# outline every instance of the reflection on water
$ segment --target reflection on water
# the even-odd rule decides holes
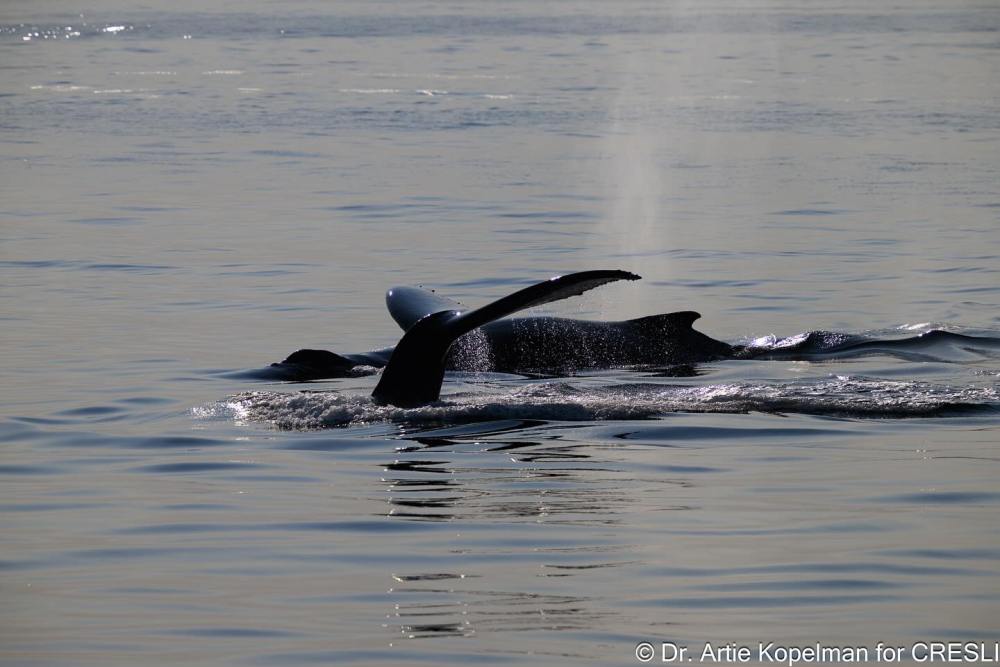
[[[469,435],[411,437],[420,445],[400,449],[401,458],[386,466],[389,515],[400,520],[493,522],[520,524],[608,527],[621,523],[617,516],[635,502],[616,482],[623,477],[612,461],[584,450],[549,430],[545,442],[526,440],[501,440],[502,434],[523,429],[547,431],[545,422],[523,422],[519,424],[477,425]],[[395,597],[393,623],[407,639],[445,635],[469,636],[484,632],[584,630],[611,624],[617,613],[587,596],[537,592],[541,587],[520,591],[482,589],[493,579],[488,572],[476,574],[470,572],[392,574],[399,584],[390,591]],[[475,562],[478,553],[535,569],[534,577],[559,578],[585,575],[591,569],[619,567],[627,547],[602,540],[595,542],[505,539],[501,544],[486,535],[463,551],[464,560]],[[477,454],[489,455],[491,465],[483,467]]]
[[[512,520],[543,520],[547,523],[583,523],[614,524],[616,509],[629,503],[628,496],[608,484],[618,473],[607,461],[595,460],[592,455],[580,452],[574,444],[560,444],[557,437],[552,443],[490,441],[488,445],[477,441],[470,443],[442,438],[417,438],[427,449],[406,448],[407,459],[399,459],[385,466],[391,516],[409,520],[443,520],[485,518]],[[477,467],[470,470],[463,465],[468,456],[478,452],[503,452],[507,464],[485,470]],[[445,460],[438,458],[446,452],[452,457]],[[423,453],[436,458],[423,459]]]
[[[859,514],[851,506],[875,507],[884,502],[911,504],[918,513],[929,502],[960,503],[966,511],[998,502],[992,493],[945,493],[886,498],[860,497],[816,504],[810,496],[843,497],[835,488],[837,475],[818,475],[829,483],[817,483],[817,456],[834,456],[852,425],[832,422],[825,428],[800,425],[706,429],[696,426],[608,426],[603,434],[568,424],[502,422],[453,427],[411,435],[381,477],[393,520],[455,522],[455,536],[443,561],[457,566],[394,570],[388,626],[410,639],[509,632],[563,631],[635,626],[643,608],[657,609],[664,619],[682,610],[686,619],[671,621],[680,636],[711,623],[705,614],[802,610],[811,618],[834,619],[844,607],[856,614],[869,606],[888,616],[893,605],[908,605],[946,582],[955,590],[991,574],[1000,553],[995,549],[843,550],[881,535],[907,539],[907,520],[870,509]],[[719,466],[668,464],[639,465],[623,461],[623,452],[599,444],[609,437],[643,440],[656,452],[667,446],[700,459],[713,449],[732,452],[731,442],[753,448],[749,455]],[[774,469],[774,482],[743,487],[738,505],[719,515],[720,490],[712,481],[721,478],[752,479]],[[505,587],[505,574],[494,570],[501,561],[540,580],[529,590]],[[793,493],[802,507],[782,509],[785,518],[777,522],[753,509]],[[534,526],[540,529],[497,541],[493,532],[482,533],[482,524]],[[601,591],[596,595],[567,595],[562,583],[551,594],[549,581],[571,579],[572,590]],[[730,543],[738,562],[720,556],[710,545]],[[805,445],[825,442],[836,445],[824,455]],[[572,526],[572,540],[552,531]],[[776,554],[760,560],[764,544]],[[869,475],[873,482],[893,466],[888,467]],[[866,480],[854,481],[860,488],[871,489]],[[686,521],[678,511],[700,517]],[[773,450],[802,453],[776,456]],[[966,565],[948,564],[957,558]]]

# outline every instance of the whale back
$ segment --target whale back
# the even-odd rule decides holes
[[[482,329],[485,339],[469,343],[487,346],[486,353],[477,356],[488,356],[492,370],[507,372],[533,371],[538,372],[560,372],[585,368],[603,368],[632,366],[695,363],[733,357],[734,351],[728,344],[711,338],[692,328],[692,324],[701,316],[697,312],[684,311],[655,315],[622,321],[595,321],[548,317],[513,318],[487,324]],[[462,368],[461,360],[457,360],[456,367]]]

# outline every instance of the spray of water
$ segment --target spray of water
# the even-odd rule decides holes
[[[610,125],[604,144],[603,164],[606,171],[604,181],[609,184],[601,236],[608,253],[616,259],[616,266],[644,275],[662,277],[665,272],[663,251],[669,247],[670,235],[668,211],[664,210],[664,197],[669,194],[668,164],[670,153],[666,133],[650,122],[649,105],[659,85],[653,64],[643,50],[630,50],[620,56],[619,89],[609,113]],[[615,308],[636,313],[646,312],[654,305],[647,302],[649,290],[639,289],[623,291],[626,301]]]

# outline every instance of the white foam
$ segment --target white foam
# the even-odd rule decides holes
[[[947,410],[981,406],[998,406],[1000,395],[995,388],[970,387],[958,388],[919,382],[835,375],[827,379],[775,384],[731,383],[702,386],[683,386],[647,383],[581,387],[559,382],[520,385],[486,384],[476,391],[446,395],[436,403],[412,409],[376,404],[369,396],[315,391],[290,393],[259,391],[242,393],[201,409],[200,416],[232,415],[233,419],[268,423],[282,429],[307,429],[386,422],[427,423],[452,423],[504,419],[533,419],[563,421],[590,421],[655,418],[673,412],[709,412],[736,413],[751,412],[831,414],[865,417],[910,417],[933,416]]]
[[[338,91],[342,93],[367,94],[395,94],[401,92],[399,89],[385,88],[345,88]]]
[[[177,76],[177,71],[159,70],[142,70],[140,71],[118,71],[112,72],[113,75],[118,76],[128,75],[131,76]]]
[[[507,80],[521,78],[517,75],[466,74],[423,73],[389,72],[373,72],[369,73],[355,73],[355,76],[377,78],[414,78],[448,80]]]
[[[56,84],[54,85],[33,85],[29,88],[32,90],[47,90],[57,92],[73,92],[91,90],[91,86],[84,86],[64,84]]]

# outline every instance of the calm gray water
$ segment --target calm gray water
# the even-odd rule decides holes
[[[1000,9],[993,3],[619,2],[159,2],[11,0],[0,7],[0,309],[4,375],[0,388],[0,663],[7,665],[636,664],[636,643],[747,644],[866,646],[1000,639],[1000,487]],[[448,376],[441,403],[411,411],[377,407],[368,399],[376,375],[297,386],[240,377],[303,346],[355,353],[392,344],[400,337],[382,302],[389,285],[421,283],[474,305],[559,273],[592,268],[632,269],[645,280],[609,286],[546,311],[572,317],[618,319],[689,308],[703,313],[698,328],[719,339],[774,348],[818,329],[894,340],[940,329],[954,334],[908,350],[823,360],[726,361],[702,365],[688,378],[647,370],[597,370],[559,379],[465,372]]]

